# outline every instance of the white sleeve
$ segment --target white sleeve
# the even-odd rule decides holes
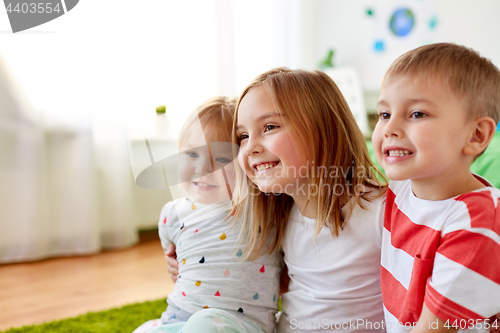
[[[169,229],[167,221],[172,218],[171,214],[167,214],[172,211],[173,203],[174,202],[170,202],[163,206],[163,207],[161,211],[158,226],[159,237],[164,250],[165,252],[167,248],[173,241],[171,236],[169,233]]]
[[[378,206],[376,210],[376,214],[375,216],[376,222],[376,226],[375,224],[377,238],[379,246],[381,247],[382,243],[382,236],[384,225],[384,221],[386,202],[386,194],[385,194],[380,198],[376,198],[376,203]]]

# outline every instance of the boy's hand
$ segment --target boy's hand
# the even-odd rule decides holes
[[[419,324],[410,333],[439,332],[456,332],[458,329],[451,327],[450,328],[444,327],[445,321],[441,320],[436,316],[428,309],[424,303],[421,315],[418,322]],[[489,322],[490,326],[489,331],[491,333],[500,333],[500,313],[496,315],[489,318]],[[439,327],[436,329],[432,329],[429,327],[429,323],[435,323],[438,322]]]
[[[168,270],[169,273],[173,281],[176,282],[178,273],[178,264],[176,252],[176,248],[174,244],[170,244],[165,252],[165,256],[167,260]]]
[[[489,322],[490,324],[490,333],[500,333],[500,313],[496,315],[491,317]]]
[[[430,311],[424,303],[422,311],[420,317],[416,326],[412,329],[411,333],[422,333],[431,332],[435,333],[440,332],[446,332],[448,333],[453,332],[457,332],[458,329],[451,327],[449,328],[445,327],[446,322],[442,320]],[[437,323],[437,328],[430,323]]]

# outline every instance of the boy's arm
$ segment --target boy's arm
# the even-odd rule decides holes
[[[457,332],[457,329],[452,327],[445,327],[446,322],[442,320],[430,311],[424,303],[422,311],[417,325],[412,329],[411,333],[421,333],[434,332],[432,333],[445,332],[449,333],[452,332]]]
[[[500,205],[494,203],[500,202],[498,190],[467,193],[454,199],[459,204],[445,224],[442,231],[443,236],[437,249],[432,272],[432,279],[428,279],[425,291],[425,299],[429,305],[424,304],[419,323],[425,324],[429,320],[436,322],[437,316],[444,320],[448,320],[447,327],[478,329],[487,328],[494,332],[495,327],[491,327],[492,321],[489,317],[500,310],[498,277],[500,273],[497,256],[500,250],[500,244],[498,240],[498,218],[500,211]],[[424,325],[424,329],[418,332],[424,332],[429,328]],[[441,319],[439,330],[443,323]]]

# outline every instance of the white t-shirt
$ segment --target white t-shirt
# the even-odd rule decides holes
[[[385,195],[370,202],[361,199],[364,209],[357,205],[338,237],[334,237],[326,226],[313,242],[316,225],[314,220],[301,215],[296,205],[293,206],[288,223],[284,243],[285,260],[290,278],[289,292],[282,295],[282,307],[283,311],[278,324],[278,332],[324,332],[330,330],[338,330],[342,332],[385,332],[382,323],[384,318],[380,280],[380,257]]]

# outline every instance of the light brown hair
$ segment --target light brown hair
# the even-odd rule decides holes
[[[464,101],[469,119],[486,116],[492,118],[497,124],[500,119],[500,71],[491,61],[481,56],[475,51],[467,47],[451,43],[435,43],[416,48],[402,55],[393,62],[387,70],[383,80],[383,85],[400,76],[407,76],[417,79],[436,80],[450,89],[453,94]]]
[[[307,174],[307,179],[310,184],[314,184],[322,191],[309,197],[315,203],[316,217],[316,237],[324,226],[328,227],[334,236],[338,236],[356,204],[360,204],[360,198],[370,200],[383,194],[386,184],[377,180],[377,171],[370,159],[364,138],[342,94],[331,78],[323,72],[317,71],[291,70],[287,68],[277,68],[264,73],[248,85],[241,95],[237,106],[233,131],[233,142],[239,144],[236,129],[239,104],[247,93],[253,88],[261,86],[266,89],[278,112],[284,115],[288,121],[284,124],[298,143],[297,151],[304,160],[310,162],[307,167],[318,169]],[[266,243],[270,241],[269,252],[282,248],[286,225],[293,202],[292,197],[285,194],[276,195],[262,193],[246,176],[242,182],[238,176],[233,201],[233,213],[237,218],[243,213],[243,229],[246,233],[247,248],[245,254],[247,258],[252,259],[258,257]],[[344,171],[336,177],[330,177],[329,172],[331,166],[335,166]],[[333,192],[338,183],[345,191],[339,195]],[[342,214],[342,209],[349,203],[350,210],[347,215]],[[365,191],[356,191],[361,186]]]

